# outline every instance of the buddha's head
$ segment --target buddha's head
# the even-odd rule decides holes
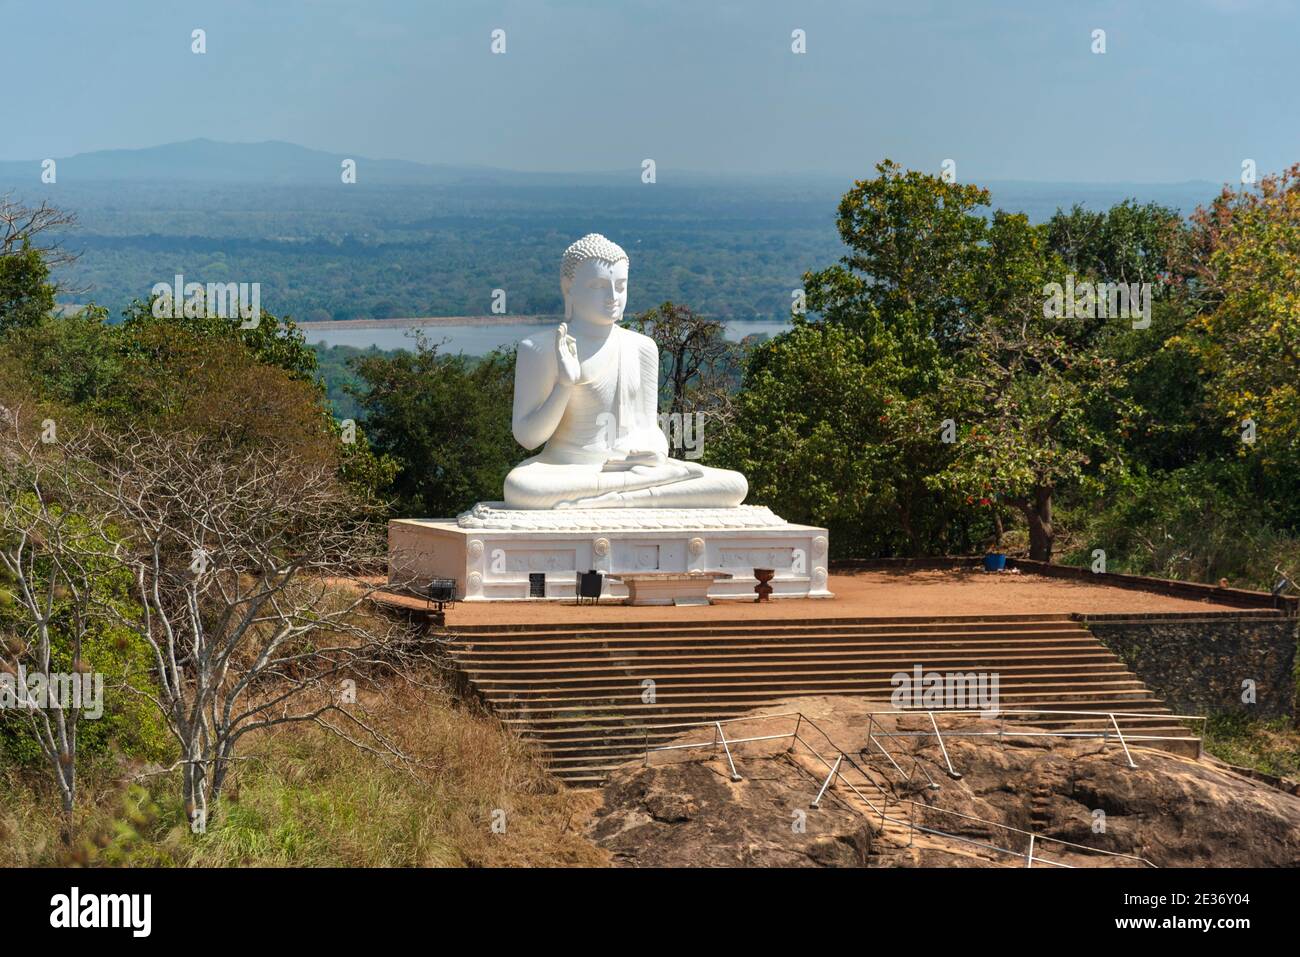
[[[564,297],[566,320],[589,323],[593,325],[611,325],[621,319],[627,302],[628,256],[622,248],[601,235],[592,233],[572,244],[564,253],[561,271],[561,289]]]

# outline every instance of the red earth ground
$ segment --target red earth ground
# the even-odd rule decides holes
[[[617,599],[606,599],[598,606],[566,600],[457,603],[446,610],[448,626],[618,621],[713,620],[727,621],[831,618],[974,616],[1087,613],[1218,612],[1241,610],[1231,605],[1174,597],[1154,592],[1026,574],[989,574],[977,569],[864,570],[833,573],[828,583],[835,599],[785,599],[762,603],[728,600],[708,606],[626,606]],[[406,598],[400,603],[423,609],[424,601]]]

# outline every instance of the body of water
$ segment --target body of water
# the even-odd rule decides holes
[[[471,355],[483,355],[499,347],[512,345],[541,329],[549,328],[552,324],[532,324],[486,325],[451,325],[427,326],[417,329],[409,327],[359,328],[330,329],[326,326],[314,326],[304,331],[309,344],[340,345],[361,348],[376,347],[383,350],[414,349],[415,333],[420,332],[432,343],[438,344],[441,351]],[[788,323],[753,321],[727,321],[726,336],[733,341],[739,341],[750,335],[759,334],[774,335],[788,328]]]

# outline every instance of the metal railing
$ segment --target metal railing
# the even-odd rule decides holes
[[[995,731],[975,731],[959,730],[946,732],[949,738],[962,737],[976,738],[995,737],[1002,741],[1008,735],[1019,737],[1100,738],[1104,747],[1113,735],[1122,748],[1129,768],[1137,768],[1128,746],[1128,742],[1189,741],[1184,737],[1169,735],[1144,735],[1131,732],[1126,735],[1119,727],[1118,718],[1137,718],[1201,722],[1201,733],[1196,739],[1200,758],[1206,716],[1188,715],[1049,709],[1020,708],[1012,710],[996,709],[943,709],[939,710],[903,709],[868,712],[867,752],[874,744],[902,774],[893,758],[878,740],[875,731],[876,719],[881,716],[900,716],[927,715],[932,731],[880,732],[879,737],[894,738],[936,737],[950,775],[958,779],[962,776],[953,767],[935,715],[953,716],[976,715],[986,719],[1000,718],[999,729]],[[1020,729],[1006,730],[1006,717],[1044,716],[1045,715],[1109,719],[1112,730],[1094,730],[1052,731]]]
[[[909,847],[914,846],[915,834],[919,832],[971,845],[1024,860],[1026,868],[1037,864],[1066,868],[1076,866],[1043,856],[1036,846],[1046,843],[1102,856],[1133,861],[1148,867],[1157,866],[1143,857],[1083,845],[899,796],[893,782],[882,773],[883,785],[848,753],[834,743],[826,732],[802,712],[792,711],[720,719],[712,721],[656,724],[653,729],[657,731],[671,728],[712,727],[712,740],[650,746],[648,728],[644,748],[644,765],[649,766],[651,753],[709,748],[715,751],[721,746],[726,757],[732,781],[741,780],[731,745],[790,739],[789,754],[800,744],[830,771],[809,806],[816,809],[836,781],[847,787],[871,811],[870,818],[879,817],[882,831],[886,822],[909,828]],[[916,819],[918,808],[924,812],[936,812],[976,823],[987,829],[1024,836],[1028,849],[1021,851],[918,823]],[[728,738],[722,725],[794,718],[794,728],[791,732]],[[805,726],[816,731],[835,754],[833,762],[811,745],[801,733]],[[845,769],[856,771],[864,784],[869,784],[884,797],[880,807],[868,797],[846,776]],[[891,795],[895,804],[907,807],[907,818],[901,818],[888,813]],[[892,756],[877,741],[877,746],[902,777],[903,771]],[[954,771],[940,735],[940,744],[950,772],[959,777]],[[906,781],[910,782],[917,768],[924,770],[918,759]],[[926,713],[925,712],[873,712],[872,715]],[[931,713],[934,734],[938,737],[938,727]],[[926,773],[931,789],[939,788]],[[846,806],[863,813],[847,801]],[[868,753],[865,747],[858,754]]]

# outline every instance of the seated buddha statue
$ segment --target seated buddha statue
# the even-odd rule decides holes
[[[541,452],[517,465],[505,478],[504,497],[507,507],[516,509],[635,508],[727,508],[739,505],[748,493],[747,480],[740,473],[668,458],[668,441],[657,421],[659,354],[653,339],[618,325],[627,304],[629,260],[625,250],[599,234],[589,234],[568,247],[563,256],[560,282],[565,304],[565,320],[554,329],[525,339],[518,345],[512,417],[513,435],[527,450],[543,446]]]

